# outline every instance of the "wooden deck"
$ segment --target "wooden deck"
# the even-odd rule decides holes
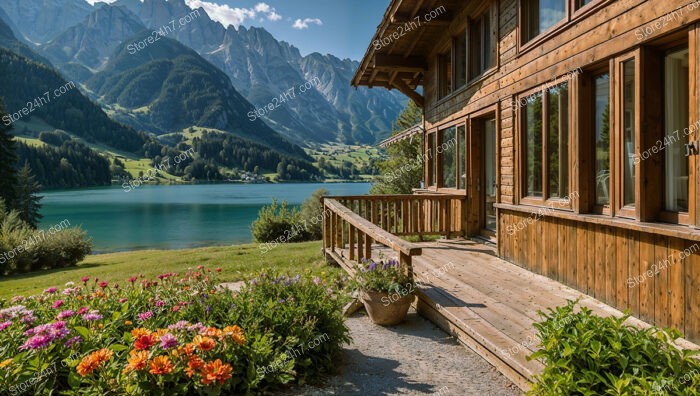
[[[536,349],[538,342],[533,323],[540,320],[537,312],[546,308],[565,305],[568,300],[580,298],[580,304],[603,316],[622,316],[621,312],[593,298],[553,280],[526,270],[497,257],[495,247],[478,243],[470,240],[459,239],[417,243],[423,254],[411,257],[418,286],[416,303],[418,311],[482,356],[522,389],[527,390],[534,375],[543,371],[543,365],[538,361],[529,361],[525,358]],[[347,249],[329,248],[325,252],[349,272],[353,272],[354,264]],[[372,259],[396,258],[396,251],[378,244],[372,244]],[[678,344],[681,348],[700,349],[697,345],[681,340]],[[629,323],[642,328],[649,325],[634,318],[630,318]]]

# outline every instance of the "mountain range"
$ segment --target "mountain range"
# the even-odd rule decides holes
[[[19,41],[50,61],[65,77],[79,83],[84,93],[100,104],[112,117],[137,129],[158,135],[178,131],[191,126],[209,127],[233,133],[278,149],[286,145],[266,127],[301,145],[339,141],[347,143],[374,143],[390,134],[391,124],[406,104],[406,99],[398,92],[351,88],[350,79],[359,62],[316,53],[302,56],[297,48],[284,41],[279,41],[263,28],[224,26],[210,18],[202,8],[193,10],[182,0],[120,0],[110,5],[98,2],[94,7],[82,0],[7,0],[0,4],[0,20],[4,19]],[[264,111],[253,117],[254,109],[267,109],[291,90],[296,90],[296,95],[270,111]],[[303,93],[298,88],[302,86],[311,87]],[[194,72],[190,78],[186,74],[188,70]],[[148,44],[149,36],[155,40]]]

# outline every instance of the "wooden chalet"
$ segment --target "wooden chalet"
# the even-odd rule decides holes
[[[539,309],[564,304],[566,299],[581,297],[581,303],[602,314],[618,315],[628,309],[638,320],[635,324],[677,328],[690,342],[700,342],[700,199],[695,199],[700,188],[700,103],[700,1],[696,0],[392,0],[352,81],[353,85],[400,90],[424,110],[424,123],[406,134],[422,136],[425,187],[411,195],[328,197],[323,202],[330,214],[324,222],[324,247],[326,254],[348,268],[363,257],[395,256],[412,269],[420,282],[418,309],[490,361],[524,389],[542,364],[524,358],[536,348],[533,325]],[[408,242],[405,236],[443,235],[438,242]]]

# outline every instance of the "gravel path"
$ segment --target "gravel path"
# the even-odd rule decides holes
[[[289,395],[380,395],[413,394],[418,395],[433,394],[441,396],[455,395],[504,396],[522,394],[520,390],[487,362],[438,328],[412,311],[404,324],[395,327],[386,328],[372,324],[363,310],[347,320],[354,342],[345,348],[342,358],[339,362],[339,375],[328,378],[324,386],[320,388],[308,386],[284,392]]]

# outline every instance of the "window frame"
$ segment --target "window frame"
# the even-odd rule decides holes
[[[590,109],[582,108],[582,117],[587,118],[581,125],[587,126],[591,136],[582,136],[581,140],[591,144],[591,154],[585,153],[591,157],[591,175],[592,179],[582,181],[583,184],[590,187],[590,203],[592,213],[597,214],[612,216],[613,212],[612,208],[616,206],[615,185],[614,181],[616,176],[614,164],[615,162],[616,111],[615,100],[615,82],[612,62],[606,62],[604,66],[593,69],[589,72],[585,76],[589,85],[585,98],[581,103],[589,105]],[[608,187],[608,195],[609,203],[606,205],[598,205],[596,197],[597,183],[595,171],[596,153],[596,140],[595,121],[596,111],[595,83],[597,79],[606,74],[608,75],[608,98],[610,107],[609,112],[609,133],[608,152],[609,156],[608,163],[609,170]]]
[[[467,47],[466,51],[467,57],[467,86],[471,85],[488,75],[497,68],[498,62],[498,12],[496,6],[497,2],[491,2],[477,13],[475,18],[469,18],[466,30],[467,40],[466,38]],[[480,37],[479,44],[479,72],[472,75],[471,59],[472,43],[472,30],[475,24],[478,24]],[[490,52],[491,61],[489,65],[485,65],[485,53]],[[489,27],[488,32],[485,28],[483,21],[488,15]],[[485,43],[487,35],[489,37],[490,47],[486,48]]]
[[[465,182],[465,188],[459,188],[460,169],[463,169],[466,174],[469,170],[469,152],[465,149],[465,162],[460,165],[459,152],[459,144],[467,144],[467,138],[468,131],[467,124],[468,118],[464,117],[457,120],[442,124],[432,129],[428,135],[433,134],[436,136],[436,148],[434,161],[437,167],[435,168],[436,174],[435,173],[436,182],[431,186],[433,190],[447,193],[462,194],[466,193],[469,186],[469,176]],[[454,188],[450,187],[444,187],[443,182],[443,161],[444,157],[442,152],[438,152],[437,148],[443,144],[441,137],[441,132],[451,128],[455,128],[456,145],[455,146],[455,179],[456,183]],[[459,132],[460,127],[463,128],[463,133],[461,136]]]
[[[523,11],[527,2],[533,0],[518,0],[518,14],[517,19],[518,23],[517,32],[517,42],[519,54],[527,52],[550,37],[557,34],[567,26],[576,22],[615,0],[594,0],[590,3],[583,6],[577,9],[576,4],[577,0],[566,0],[566,4],[565,17],[560,21],[527,41],[524,41],[525,34],[524,33],[524,15]]]
[[[574,106],[576,102],[572,90],[572,79],[569,75],[562,79],[557,79],[557,84],[545,84],[524,92],[517,96],[516,103],[527,103],[527,98],[539,94],[542,99],[542,148],[542,170],[542,197],[527,196],[527,182],[524,171],[527,166],[527,154],[524,149],[527,145],[527,135],[525,125],[524,109],[527,105],[518,105],[517,118],[520,145],[518,149],[520,169],[518,177],[520,190],[519,199],[519,204],[534,206],[544,206],[557,209],[568,210],[573,210],[572,195],[575,186],[573,169],[574,151],[574,120],[572,116]],[[549,105],[549,98],[548,91],[567,83],[568,89],[567,99],[568,103],[568,156],[566,165],[568,170],[568,187],[569,195],[565,198],[559,197],[549,198],[548,159]]]

